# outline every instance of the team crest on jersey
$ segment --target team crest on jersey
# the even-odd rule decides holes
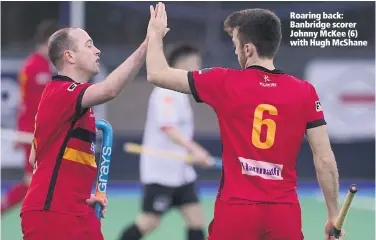
[[[315,104],[316,110],[317,112],[321,112],[322,110],[322,106],[320,101],[316,101]]]
[[[277,83],[273,82],[272,81],[269,77],[268,75],[264,75],[263,77],[263,81],[260,81],[260,86],[265,87],[276,87],[277,85]]]
[[[72,83],[68,88],[67,90],[70,91],[74,91],[74,89],[81,83]]]

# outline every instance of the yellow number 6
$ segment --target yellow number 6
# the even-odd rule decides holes
[[[268,111],[267,112],[272,115],[277,115],[278,113],[277,109],[273,106],[268,104],[261,104],[256,107],[254,114],[253,126],[252,137],[252,142],[254,146],[260,149],[269,149],[274,144],[276,131],[276,122],[271,119],[262,119],[264,111]],[[266,125],[267,129],[266,137],[265,141],[261,142],[261,131],[262,125]]]

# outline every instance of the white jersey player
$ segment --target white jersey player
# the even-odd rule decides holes
[[[172,207],[178,208],[184,217],[187,229],[186,240],[205,240],[204,231],[205,226],[204,221],[204,216],[195,187],[195,183],[197,176],[193,167],[180,160],[154,156],[145,154],[141,154],[140,165],[140,174],[144,189],[142,212],[138,217],[133,225],[127,227],[121,235],[119,239],[124,240],[138,240],[158,227],[162,215]],[[194,162],[201,162],[208,167],[210,157],[207,151],[203,149],[200,145],[193,141],[194,125],[194,121],[190,102],[188,95],[156,87],[152,91],[149,101],[146,124],[143,140],[144,146],[161,150],[172,151],[179,154],[189,154],[194,160]],[[169,56],[169,64],[177,68],[188,70],[196,70],[201,68],[201,59],[199,51],[195,48],[187,44],[181,44],[173,49]]]
[[[192,111],[189,100],[188,95],[156,87],[153,90],[149,100],[146,125],[142,144],[147,147],[161,150],[174,152],[178,154],[187,154],[187,150],[183,146],[178,144],[172,140],[169,131],[175,128],[189,142],[193,137],[194,125]],[[186,184],[196,181],[196,175],[195,171],[191,165],[187,165],[184,161],[145,154],[141,154],[140,169],[141,182],[144,184],[158,184],[170,187],[179,187]]]

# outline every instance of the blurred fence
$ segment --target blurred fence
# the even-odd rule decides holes
[[[187,41],[196,43],[202,48],[205,67],[220,66],[238,68],[238,63],[231,44],[231,40],[222,30],[223,19],[231,12],[239,9],[259,7],[268,8],[276,12],[282,18],[284,38],[275,65],[286,72],[311,82],[315,85],[322,101],[340,171],[341,178],[352,178],[373,180],[375,173],[375,35],[375,2],[369,2],[222,2],[167,2],[170,31],[166,38],[166,42]],[[2,26],[2,57],[1,88],[2,128],[15,128],[15,109],[19,97],[16,76],[20,62],[33,50],[32,35],[37,24],[44,19],[54,18],[65,24],[69,23],[69,2],[3,2],[1,10]],[[144,38],[148,21],[148,5],[153,2],[86,2],[84,16],[86,28],[102,52],[104,73],[110,71],[128,56]],[[110,179],[138,181],[138,156],[127,155],[122,150],[122,144],[126,141],[140,142],[146,115],[147,102],[152,86],[145,81],[145,69],[142,69],[137,80],[129,86],[119,98],[105,105],[105,110],[96,111],[97,117],[109,119],[115,130],[115,141],[111,174]],[[368,40],[368,47],[360,48],[294,48],[289,46],[289,15],[290,11],[301,12],[343,12],[346,22],[356,22],[360,40]],[[220,156],[221,146],[215,114],[209,107],[194,103],[196,139],[209,149],[212,154]],[[22,155],[15,154],[7,139],[2,139],[2,180],[21,179]],[[298,167],[298,176],[303,179],[315,179],[311,154],[308,145],[304,142],[299,156]],[[220,172],[213,170],[199,170],[201,180],[217,180]],[[98,81],[103,78],[104,74],[97,77]]]

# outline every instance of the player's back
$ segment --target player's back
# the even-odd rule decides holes
[[[312,116],[309,116],[312,108],[318,112],[322,110],[316,108],[314,101],[310,104],[311,95],[317,96],[310,84],[294,77],[277,70],[271,71],[261,67],[254,67],[239,71],[230,69],[225,80],[224,96],[225,100],[221,102],[220,110],[217,110],[223,145],[223,151],[224,167],[220,190],[218,194],[221,199],[231,202],[294,202],[298,200],[296,192],[296,165],[297,157],[307,126],[311,125]],[[321,120],[320,117],[313,116],[314,120]]]
[[[81,109],[81,99],[83,95],[83,91],[90,85],[86,83],[82,84],[72,82],[74,81],[64,76],[56,76],[46,87],[42,95],[35,121],[34,141],[36,169],[33,176],[28,193],[23,204],[21,212],[27,211],[46,210],[77,215],[85,214],[89,211],[85,200],[89,198],[95,178],[96,172],[96,164],[94,155],[95,143],[95,120],[92,108],[86,109]]]
[[[38,53],[34,53],[27,57],[20,70],[18,78],[20,87],[21,96],[19,118],[19,130],[24,131],[32,132],[33,127],[32,125],[38,106],[43,90],[46,85],[51,79],[51,72],[48,60],[43,56]]]

